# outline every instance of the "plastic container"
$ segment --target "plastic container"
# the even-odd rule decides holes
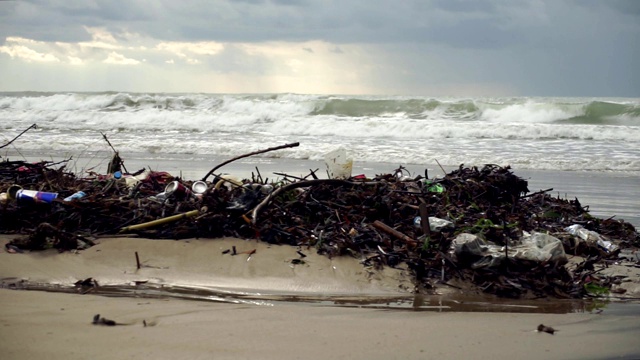
[[[325,164],[326,164],[328,173],[330,178],[335,179],[348,179],[351,177],[353,164],[353,160],[347,157],[346,149],[342,148],[339,148],[326,154],[325,155]]]
[[[63,201],[68,202],[72,201],[76,199],[79,199],[87,195],[83,191],[79,191],[63,199]]]
[[[433,217],[428,217],[429,225],[431,231],[438,232],[445,228],[453,228],[454,226],[453,222],[444,219]],[[421,221],[422,221],[420,216],[414,217],[414,227],[418,229],[422,229]]]

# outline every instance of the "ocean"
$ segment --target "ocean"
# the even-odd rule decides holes
[[[280,94],[184,94],[107,92],[99,93],[58,93],[13,92],[0,94],[0,146],[34,123],[38,125],[9,146],[0,150],[0,156],[13,159],[41,157],[50,158],[99,159],[73,165],[77,171],[104,170],[111,150],[100,133],[105,134],[128,164],[159,167],[166,164],[185,177],[200,177],[218,161],[279,145],[299,142],[300,146],[263,154],[236,165],[248,174],[255,168],[262,169],[285,163],[291,168],[306,171],[322,161],[328,152],[343,147],[354,162],[354,171],[390,171],[402,165],[420,174],[428,167],[431,174],[441,173],[440,168],[451,169],[458,166],[509,165],[519,174],[553,173],[558,195],[594,199],[603,215],[621,215],[639,225],[640,169],[640,99],[622,98],[553,98],[531,97],[493,98],[440,98],[416,96],[359,96]],[[549,179],[535,179],[531,176],[537,191],[549,185]],[[581,179],[573,189],[565,187]]]

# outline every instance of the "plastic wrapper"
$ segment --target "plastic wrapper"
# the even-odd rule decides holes
[[[434,217],[429,217],[429,226],[431,231],[438,232],[445,228],[454,228],[454,223],[448,220]],[[418,216],[414,218],[414,226],[417,228],[421,228],[421,218],[422,217]]]
[[[565,231],[577,237],[583,241],[590,246],[597,246],[603,250],[608,253],[613,253],[619,250],[619,246],[606,239],[605,237],[594,231],[588,230],[581,225],[575,224],[565,228]]]
[[[509,245],[508,249],[503,246],[497,245],[491,242],[484,240],[476,235],[467,233],[459,234],[452,242],[450,251],[457,261],[461,263],[466,263],[475,269],[482,268],[489,268],[499,266],[507,257],[507,253],[510,260],[515,261],[525,261],[539,263],[546,262],[558,264],[563,264],[567,262],[567,258],[561,241],[553,236],[542,233],[535,232],[531,234],[526,234],[518,241]]]

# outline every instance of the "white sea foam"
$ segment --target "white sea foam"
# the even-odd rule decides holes
[[[121,151],[151,154],[159,158],[179,154],[234,156],[297,140],[302,146],[263,155],[269,157],[321,160],[325,153],[339,146],[348,148],[354,160],[411,164],[432,163],[434,159],[448,165],[496,163],[536,169],[640,171],[640,99],[568,99],[564,98],[442,99],[411,97],[373,97],[321,96],[291,94],[269,95],[251,95],[84,93],[6,93],[0,95],[0,145],[34,123],[40,128],[28,132],[21,140],[4,150],[5,154],[15,149],[64,152],[68,153],[103,150],[105,145],[100,132],[105,132]]]

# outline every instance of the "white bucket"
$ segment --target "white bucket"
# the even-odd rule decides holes
[[[339,148],[326,154],[325,155],[325,162],[329,176],[329,178],[336,179],[349,179],[352,173],[353,159],[347,158],[347,154],[345,148]]]

